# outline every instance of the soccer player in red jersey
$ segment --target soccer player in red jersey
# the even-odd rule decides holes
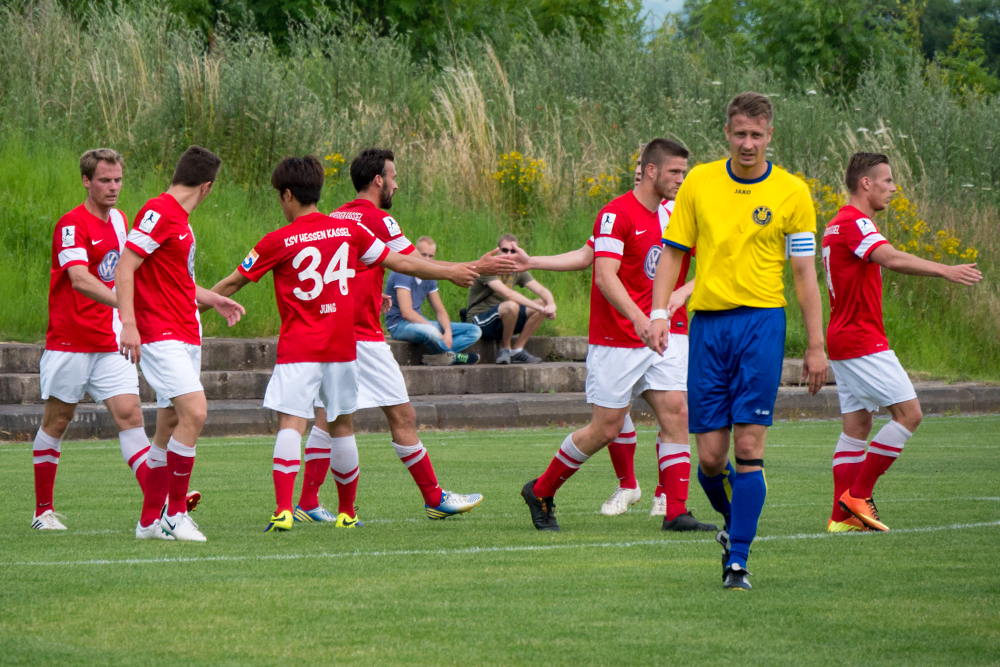
[[[157,393],[157,429],[146,460],[148,468],[141,516],[136,528],[136,539],[170,539],[201,542],[206,539],[188,515],[186,499],[195,455],[195,446],[207,415],[207,401],[200,381],[201,331],[198,305],[216,309],[232,327],[245,311],[238,303],[195,285],[195,237],[187,218],[211,191],[222,160],[205,148],[190,146],[179,159],[168,191],[148,201],[137,215],[115,274],[122,326],[120,338],[121,353],[133,363],[140,363],[144,378]]]
[[[687,330],[688,320],[685,303],[693,290],[694,281],[686,281],[690,258],[688,254],[668,306],[674,349],[669,349],[661,365],[671,380],[663,385],[662,411],[657,414],[659,429],[656,442],[658,480],[650,516],[664,516],[663,531],[717,530],[716,525],[699,523],[687,509],[690,469],[690,449],[687,421],[686,385],[688,360],[687,349]],[[637,440],[635,428],[630,416],[626,414],[622,431],[607,447],[619,484],[612,496],[601,506],[600,513],[607,516],[624,514],[630,505],[638,503],[642,495],[634,471],[634,458]],[[565,271],[583,270],[592,265],[594,257],[594,236],[581,249],[553,257],[529,257],[518,247],[519,270],[531,269]],[[661,231],[668,225],[673,206],[673,198],[681,183],[678,179],[657,209]],[[636,165],[635,187],[642,180],[641,164]],[[680,177],[686,169],[686,158],[677,158],[684,162]]]
[[[589,346],[587,360],[587,399],[593,406],[593,416],[589,425],[567,436],[548,468],[542,476],[525,484],[521,493],[530,510],[533,524],[539,530],[560,530],[554,514],[554,493],[586,460],[621,434],[632,400],[641,394],[659,418],[676,411],[671,404],[670,393],[678,390],[672,359],[649,350],[643,340],[649,328],[649,314],[655,270],[662,250],[659,236],[663,230],[659,213],[660,203],[676,194],[686,170],[688,151],[674,141],[654,139],[642,149],[642,178],[635,189],[613,200],[601,210],[594,227],[594,270],[592,284]],[[700,523],[710,531],[717,529]]]
[[[120,328],[114,284],[114,273],[126,240],[127,222],[123,213],[115,208],[122,183],[123,160],[115,150],[103,148],[85,151],[80,160],[82,183],[88,194],[84,203],[65,214],[54,229],[49,296],[49,319],[45,348],[40,364],[41,395],[46,404],[43,419],[34,441],[33,450],[36,505],[31,528],[66,530],[53,511],[53,488],[61,450],[60,442],[79,402],[89,393],[93,399],[104,403],[118,427],[122,455],[142,487],[146,476],[146,452],[150,445],[144,431],[136,369],[119,355],[116,334]]]
[[[265,532],[293,528],[293,488],[301,460],[301,439],[313,411],[314,398],[319,395],[326,416],[333,419],[328,425],[330,452],[322,461],[331,468],[338,492],[337,527],[349,528],[362,525],[356,517],[355,502],[359,471],[359,455],[353,431],[353,416],[358,404],[357,356],[354,332],[356,273],[361,267],[386,266],[395,271],[427,279],[448,279],[461,286],[470,286],[477,274],[467,265],[435,266],[419,258],[394,253],[354,216],[336,218],[321,214],[317,208],[324,182],[324,168],[315,157],[287,158],[276,167],[271,180],[289,224],[263,237],[236,271],[212,288],[226,297],[273,270],[276,301],[282,322],[278,343],[277,362],[265,394],[264,406],[279,412],[279,427],[273,456],[273,471],[277,508]],[[331,514],[317,504],[311,514]],[[311,472],[322,481],[325,469]]]
[[[919,258],[894,248],[879,232],[873,220],[875,213],[886,208],[896,190],[887,155],[856,152],[849,162],[845,178],[851,199],[829,223],[823,236],[822,253],[831,309],[827,340],[830,364],[836,380],[844,427],[833,456],[834,497],[833,508],[827,529],[830,533],[863,530],[889,531],[881,520],[873,499],[873,486],[894,462],[921,421],[922,412],[912,384],[887,341],[882,318],[882,268],[909,275],[941,277],[958,284],[973,285],[983,278],[975,263],[951,266]],[[869,446],[867,440],[873,426],[872,412],[884,406],[893,417],[876,435]]]
[[[380,321],[383,299],[384,267],[376,266],[371,268],[359,267],[352,288],[355,292],[355,331],[358,361],[358,409],[380,407],[387,418],[395,451],[412,476],[422,495],[429,519],[443,519],[456,514],[470,511],[482,501],[481,494],[461,494],[445,491],[439,485],[429,456],[418,436],[415,411],[409,401],[403,376],[385,340]],[[336,220],[354,220],[363,224],[393,251],[402,255],[415,254],[415,248],[403,233],[398,222],[388,214],[397,185],[394,156],[391,150],[373,148],[361,151],[351,163],[350,172],[358,197],[329,214]],[[325,471],[325,456],[330,450],[330,435],[324,411],[320,409],[306,445],[306,479],[295,520],[304,521],[318,520],[308,512],[319,505],[317,495]],[[498,256],[499,250],[495,249],[468,266],[481,275],[497,275],[511,272],[515,263],[512,259]],[[450,263],[434,259],[433,264],[455,266]],[[311,472],[311,462],[316,472]]]

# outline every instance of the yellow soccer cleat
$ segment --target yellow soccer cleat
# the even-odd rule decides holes
[[[268,525],[264,532],[287,531],[293,527],[293,513],[289,510],[284,510],[276,515],[272,516]]]
[[[859,531],[871,531],[868,527],[855,517],[851,516],[841,522],[834,521],[830,518],[826,531],[830,533],[852,532]]]
[[[863,499],[854,497],[850,494],[850,490],[846,490],[842,495],[839,500],[840,507],[849,512],[869,528],[874,531],[889,532],[889,527],[880,521],[878,511],[872,498]]]
[[[337,518],[335,525],[336,528],[348,528],[363,527],[364,524],[358,520],[356,516],[352,517],[345,513],[340,513]]]

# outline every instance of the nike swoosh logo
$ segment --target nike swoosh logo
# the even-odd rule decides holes
[[[690,481],[688,480],[690,479],[685,479],[681,478],[681,479],[678,480],[684,482]]]
[[[189,234],[184,234],[186,235],[181,235],[177,238],[180,240],[183,240]]]
[[[191,474],[189,473],[180,473],[175,471],[173,474],[180,477],[188,476]]]
[[[643,234],[648,230],[643,230],[641,231],[637,231],[636,230],[635,235],[639,235]]]
[[[96,240],[92,241],[92,245],[96,245],[100,243],[101,241],[101,239]]]

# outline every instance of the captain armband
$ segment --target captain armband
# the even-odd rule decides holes
[[[815,234],[811,232],[799,232],[785,235],[786,247],[786,258],[801,256],[815,256],[816,250]]]

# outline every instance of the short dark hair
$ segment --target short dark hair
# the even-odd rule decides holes
[[[750,118],[765,117],[769,125],[773,119],[773,107],[769,98],[765,95],[754,92],[745,92],[737,95],[731,100],[727,108],[727,125],[731,123],[732,119],[735,115],[741,114]]]
[[[889,165],[889,160],[886,154],[863,152],[857,152],[850,158],[845,177],[845,183],[850,193],[855,193],[862,178],[870,174],[875,167],[881,164]]]
[[[677,157],[687,159],[690,154],[688,150],[677,142],[663,138],[655,138],[643,146],[640,156],[640,168],[644,174],[647,164],[653,164],[658,167],[662,166],[668,157]]]
[[[180,185],[192,187],[199,186],[207,182],[215,182],[221,165],[221,158],[207,149],[196,145],[191,145],[182,155],[178,161],[170,185]]]
[[[99,148],[86,151],[81,157],[80,162],[81,176],[85,176],[89,179],[93,179],[97,167],[100,162],[104,162],[112,165],[117,164],[124,166],[124,162],[122,157],[117,151],[107,148]]]
[[[390,149],[369,148],[361,151],[352,161],[350,171],[352,182],[357,192],[365,190],[373,181],[376,176],[385,176],[385,162],[394,160],[394,154]]]
[[[292,195],[300,204],[305,206],[317,203],[321,197],[324,183],[325,171],[319,160],[315,156],[308,155],[303,157],[287,157],[278,164],[271,176],[271,185],[282,195],[286,189],[290,191]]]

